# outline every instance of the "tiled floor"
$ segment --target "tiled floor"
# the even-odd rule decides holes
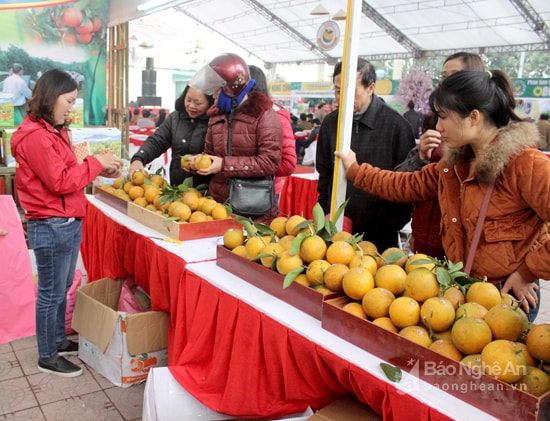
[[[77,357],[67,357],[72,361],[83,366],[83,375],[73,378],[64,378],[39,372],[37,368],[37,354],[36,339],[34,336],[0,345],[0,420],[29,420],[36,421],[43,420],[52,421],[69,420],[122,421],[141,420],[144,387],[144,383],[126,388],[117,387],[92,369],[83,364]]]
[[[30,420],[34,421],[45,420],[49,421],[70,420],[93,421],[106,420],[112,421],[125,420],[141,420],[144,384],[136,385],[126,388],[118,388],[102,376],[86,366],[76,357],[68,357],[74,362],[84,366],[84,374],[75,378],[63,378],[38,372],[36,341],[35,336],[0,345],[0,420]],[[536,323],[550,323],[550,282],[544,281],[541,286],[541,299],[542,305]]]

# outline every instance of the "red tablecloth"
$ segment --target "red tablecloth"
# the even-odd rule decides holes
[[[308,406],[318,409],[344,394],[353,393],[388,420],[449,420],[450,418],[416,397],[416,391],[410,394],[394,384],[375,375],[364,365],[342,357],[339,347],[312,340],[312,330],[304,331],[303,318],[310,318],[310,327],[316,331],[316,335],[332,335],[322,329],[316,320],[293,308],[292,324],[282,324],[275,315],[277,308],[258,301],[250,301],[252,291],[240,298],[228,285],[228,281],[235,277],[208,260],[196,263],[186,263],[185,257],[170,252],[147,237],[125,227],[107,216],[90,202],[87,216],[84,222],[82,254],[91,281],[107,276],[117,278],[131,276],[150,293],[153,309],[170,312],[168,355],[170,369],[175,378],[196,398],[215,411],[241,417],[276,417],[305,410]],[[251,287],[257,296],[260,291],[238,278],[233,281],[241,292]],[[364,351],[355,350],[365,359],[374,358]],[[441,401],[456,399],[444,393]],[[345,348],[357,349],[352,345],[345,343]],[[258,308],[265,308],[270,310],[266,314]],[[211,272],[200,271],[206,267]]]
[[[317,409],[348,393],[355,393],[361,401],[368,404],[378,413],[383,414],[385,420],[450,420],[442,414],[351,363],[342,359],[313,342],[277,322],[254,308],[214,286],[188,269],[180,288],[176,323],[178,336],[169,352],[169,363],[170,371],[182,386],[200,401],[215,411],[241,417],[279,417],[287,414],[304,411],[308,406]]]
[[[294,175],[289,177],[288,176],[282,191],[279,204],[280,214],[286,216],[297,215],[301,215],[308,219],[312,219],[312,212],[313,208],[317,202],[317,180]]]

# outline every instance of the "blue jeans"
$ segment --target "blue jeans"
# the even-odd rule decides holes
[[[36,333],[39,357],[46,358],[57,354],[57,345],[62,343],[66,340],[65,325],[66,297],[74,278],[75,269],[82,237],[82,221],[72,218],[64,218],[55,217],[41,220],[28,220],[27,229],[29,243],[34,251],[37,266],[38,280],[38,294],[36,308]]]

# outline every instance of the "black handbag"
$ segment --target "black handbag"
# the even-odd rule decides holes
[[[267,214],[273,208],[274,202],[274,181],[272,177],[270,178],[231,178],[229,184],[229,202],[233,212],[239,215],[247,217],[258,217]]]
[[[275,200],[274,177],[247,178],[231,178],[229,181],[229,192],[228,196],[230,206],[235,214],[247,217],[259,217],[265,215],[273,208]],[[232,156],[231,135],[231,127],[233,114],[234,110],[232,108],[228,121],[228,156]]]

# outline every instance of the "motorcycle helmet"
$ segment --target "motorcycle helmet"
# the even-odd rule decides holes
[[[248,66],[244,60],[238,55],[231,53],[225,53],[216,57],[196,73],[190,81],[189,85],[194,88],[200,90],[206,94],[212,95],[221,87],[226,95],[231,98],[238,97],[243,91],[250,80],[250,75]]]

